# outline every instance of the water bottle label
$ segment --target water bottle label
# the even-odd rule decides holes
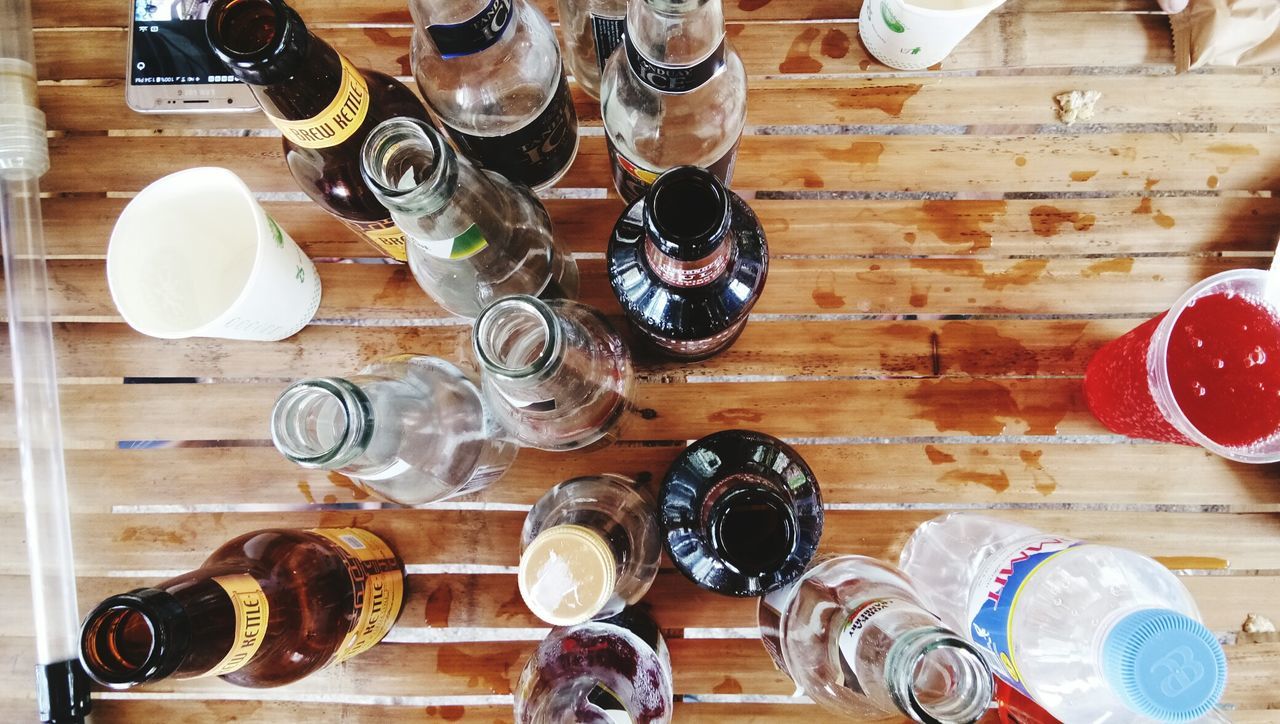
[[[614,17],[589,13],[598,68],[603,72],[605,65],[615,49],[621,44],[625,29],[625,16]]]
[[[838,639],[841,667],[844,677],[843,685],[848,689],[858,694],[863,694],[864,690],[858,679],[856,664],[861,641],[870,623],[874,618],[897,605],[906,603],[892,598],[881,598],[866,601],[852,611],[846,619]]]
[[[706,57],[687,65],[672,65],[655,61],[646,57],[632,42],[629,35],[624,35],[623,43],[630,68],[636,76],[648,87],[662,94],[683,94],[691,92],[708,82],[722,71],[726,64],[726,42],[723,34],[718,44]]]
[[[463,260],[473,256],[488,247],[489,243],[477,225],[473,223],[462,233],[452,238],[437,240],[413,237],[415,247],[424,251],[432,257],[451,260]]]
[[[971,618],[970,637],[976,644],[988,650],[1000,665],[994,667],[995,673],[1016,689],[1030,696],[1024,685],[1016,663],[1015,642],[1012,631],[1013,618],[1023,588],[1041,565],[1068,549],[1081,544],[1077,540],[1052,536],[1038,535],[1019,540],[988,558],[979,574],[969,609]]]
[[[435,24],[427,26],[427,31],[443,58],[453,58],[477,53],[494,45],[508,26],[513,16],[512,7],[512,0],[492,0],[480,13],[465,21],[453,24]]]

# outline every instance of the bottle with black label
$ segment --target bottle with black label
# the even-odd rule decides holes
[[[581,88],[593,98],[599,99],[601,75],[609,58],[622,41],[628,4],[626,0],[558,0],[559,20],[564,42],[568,68]]]
[[[613,231],[607,251],[607,267],[612,289],[634,330],[663,355],[686,361],[708,358],[732,346],[746,326],[750,312],[764,291],[768,268],[768,248],[763,228],[747,204],[707,170],[685,165],[663,173],[647,191],[624,211]]]
[[[868,557],[847,555],[819,558],[797,581],[762,598],[758,608],[762,641],[779,668],[790,676],[804,693],[832,713],[858,719],[877,719],[896,713],[927,724],[969,724],[986,714],[994,693],[993,674],[978,650],[925,609],[911,581],[900,570]]]
[[[271,437],[277,449],[287,458],[305,468],[333,471],[350,477],[357,484],[384,499],[404,505],[419,505],[477,491],[501,478],[519,451],[488,409],[477,386],[455,365],[432,356],[400,355],[373,363],[359,374],[345,378],[331,377],[300,380],[286,388],[277,400],[271,418]]]
[[[281,0],[216,0],[209,9],[205,30],[211,47],[232,73],[248,85],[270,121],[282,132],[287,165],[302,191],[385,254],[399,261],[406,261],[405,237],[360,176],[360,148],[370,130],[387,118],[404,116],[426,120],[430,118],[421,101],[404,85],[384,73],[356,68],[350,61],[307,30],[297,13]]]
[[[510,434],[526,446],[553,451],[606,447],[619,437],[634,382],[630,356],[625,343],[602,314],[590,306],[566,300],[545,301],[529,296],[511,296],[493,302],[480,314],[473,327],[473,351],[481,366],[482,387],[489,406]]]
[[[602,113],[615,184],[620,195],[628,202],[638,199],[661,172],[678,165],[694,165],[711,170],[725,185],[729,185],[746,114],[746,76],[742,62],[726,38],[721,0],[633,0],[628,6],[625,35],[620,51],[614,54],[605,67],[601,83]]]
[[[108,597],[89,613],[81,628],[80,659],[91,678],[103,685],[119,690],[169,677],[181,679],[215,676],[244,687],[272,687],[287,684],[364,652],[382,640],[396,622],[405,597],[404,565],[384,540],[369,531],[355,528],[319,528],[310,530],[266,529],[240,535],[214,551],[200,568],[152,586]]]
[[[513,693],[515,721],[519,724],[578,724],[584,722],[606,724],[666,724],[671,721],[673,709],[672,671],[668,650],[656,623],[640,609],[628,608],[613,618],[553,629],[530,658]]]
[[[473,319],[488,302],[508,295],[527,294],[553,298],[574,298],[579,290],[578,268],[570,252],[554,239],[550,218],[538,198],[526,187],[514,184],[499,174],[475,168],[465,157],[459,156],[430,124],[416,119],[402,118],[383,122],[369,134],[362,152],[362,170],[367,181],[406,234],[410,268],[420,286],[449,312]]]
[[[410,9],[415,24],[411,46],[414,74],[422,94],[456,146],[480,166],[500,173],[512,180],[540,191],[556,183],[570,167],[578,148],[577,119],[554,30],[545,17],[525,0],[466,0],[444,3],[433,0],[411,0]]]

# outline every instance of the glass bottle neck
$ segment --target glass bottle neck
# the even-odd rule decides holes
[[[525,407],[553,399],[565,352],[565,341],[560,319],[545,302],[531,296],[519,295],[504,298],[487,306],[475,321],[474,346],[477,358],[484,370],[514,405]]]
[[[437,0],[409,0],[410,13],[418,35],[418,42],[428,42],[435,50],[435,54],[446,59],[474,54],[506,43],[514,36],[520,13],[522,0],[466,0],[462,2],[442,3]]]
[[[287,458],[304,467],[331,470],[337,470],[351,463],[366,450],[373,431],[372,405],[367,395],[352,381],[339,378],[318,378],[298,382],[287,388],[278,399],[272,414],[272,439],[278,450]]]
[[[692,166],[682,166],[670,170],[661,175],[647,191],[643,201],[644,257],[648,266],[660,280],[674,287],[694,287],[707,285],[722,276],[731,265],[734,249],[733,237],[730,232],[732,221],[732,195],[715,176],[705,169]]]
[[[627,33],[637,49],[651,60],[674,66],[691,65],[711,54],[719,45],[724,35],[724,20],[721,0],[645,0],[630,3],[627,18]]]

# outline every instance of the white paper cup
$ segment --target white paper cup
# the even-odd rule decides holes
[[[151,183],[128,204],[114,226],[107,253],[107,277],[113,301],[126,322],[140,333],[159,338],[213,337],[231,339],[273,341],[294,335],[312,319],[319,305],[322,289],[313,263],[253,198],[251,191],[233,172],[221,168],[201,167],[175,173]]]
[[[864,0],[859,21],[859,34],[868,51],[885,65],[902,70],[921,70],[939,63],[992,11],[1006,0]]]

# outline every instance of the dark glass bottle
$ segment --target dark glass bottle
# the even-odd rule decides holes
[[[213,50],[235,76],[248,85],[271,122],[281,130],[287,165],[302,191],[389,257],[406,261],[405,236],[361,177],[361,146],[370,130],[389,117],[406,116],[429,121],[425,106],[406,86],[384,73],[359,69],[322,40],[309,32],[296,12],[281,0],[214,0],[206,21],[206,32]]]
[[[823,526],[823,512],[818,482],[809,467],[794,449],[768,434],[743,430],[726,430],[707,436],[687,447],[671,465],[661,487],[659,509],[668,552],[679,571],[699,586],[726,595],[759,597],[799,578],[816,552]]]
[[[747,204],[708,171],[692,166],[680,166],[661,175],[641,198],[627,208],[615,226],[607,251],[608,272],[614,292],[631,325],[663,354],[677,359],[692,360],[707,358],[729,347],[743,331],[750,311],[764,290],[768,266],[768,248],[763,228]]]
[[[249,687],[273,687],[296,681],[328,665],[356,656],[379,642],[396,622],[404,597],[404,565],[386,543],[370,532],[350,527],[304,530],[266,529],[242,535],[219,547],[198,569],[150,587],[108,597],[87,616],[81,628],[81,663],[92,678],[105,686],[120,689],[167,677],[184,678],[218,676],[233,684]]]

